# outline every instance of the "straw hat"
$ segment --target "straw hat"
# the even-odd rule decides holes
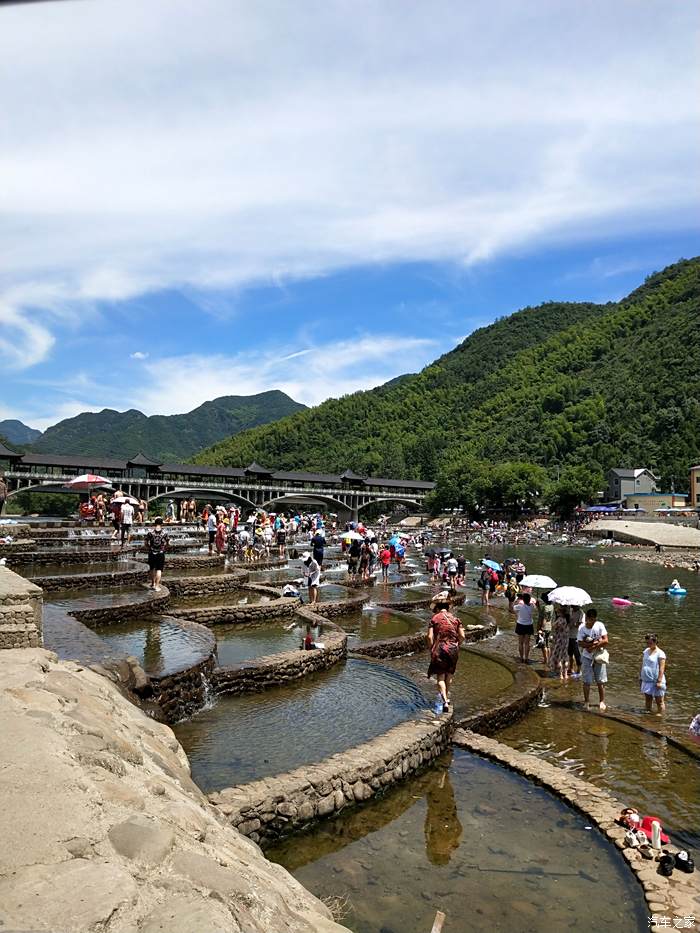
[[[446,604],[450,605],[451,599],[449,591],[443,590],[433,596],[430,603],[430,607],[433,608],[438,604],[448,603]]]

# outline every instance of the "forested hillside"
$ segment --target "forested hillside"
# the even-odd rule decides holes
[[[163,461],[177,461],[190,457],[204,446],[243,430],[267,423],[306,408],[282,392],[274,390],[250,396],[225,396],[206,402],[189,413],[167,416],[159,415],[147,416],[136,410],[122,412],[106,409],[98,413],[84,413],[51,426],[32,447],[34,451],[44,453],[76,453],[101,456],[132,456],[140,451]]]
[[[700,460],[700,347],[696,336],[700,314],[700,260],[683,260],[652,276],[625,300],[604,305],[581,303],[550,303],[522,310],[474,332],[461,345],[418,373],[389,386],[349,395],[219,443],[197,455],[198,462],[240,465],[254,460],[276,468],[334,470],[349,467],[360,473],[439,480],[442,505],[462,504],[480,494],[459,477],[493,471],[492,464],[539,466],[525,485],[543,485],[558,475],[566,481],[576,475],[593,488],[610,466],[650,466],[660,473],[665,486],[673,480],[679,490],[686,487],[689,464]]]

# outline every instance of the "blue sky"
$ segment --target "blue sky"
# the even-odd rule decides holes
[[[280,388],[307,404],[377,384],[430,362],[473,330],[519,307],[547,300],[618,299],[667,263],[700,253],[698,32],[700,7],[649,0],[572,4],[542,0],[532,8],[515,0],[419,5],[391,2],[240,3],[226,0],[79,3],[70,1],[0,9],[0,88],[5,88],[0,156],[0,417],[16,417],[40,429],[83,410],[139,408],[149,414],[187,411],[211,397]]]

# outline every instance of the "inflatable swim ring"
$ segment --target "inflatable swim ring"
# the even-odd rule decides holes
[[[687,589],[682,587],[670,587],[666,590],[669,595],[687,595]]]
[[[624,598],[616,597],[611,598],[611,604],[619,606],[628,606],[633,605],[632,601],[628,599]]]

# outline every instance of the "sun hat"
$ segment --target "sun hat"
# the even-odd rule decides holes
[[[439,603],[450,603],[450,592],[444,590],[434,595],[430,603],[431,607]]]
[[[310,560],[311,556],[310,552],[306,551],[301,555],[302,562],[306,562]]]

